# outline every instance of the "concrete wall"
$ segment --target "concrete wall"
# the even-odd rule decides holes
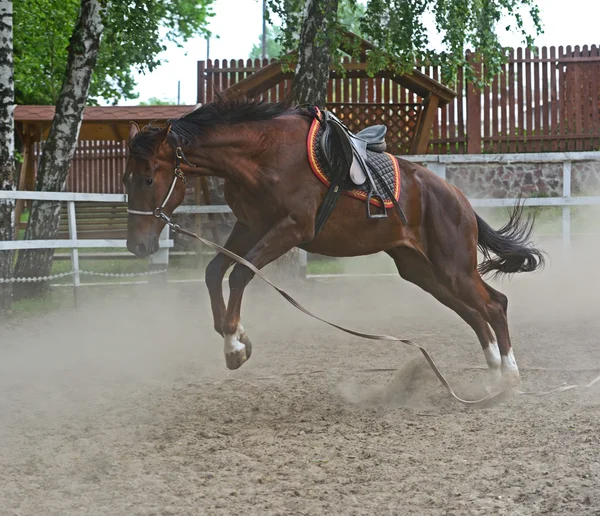
[[[462,156],[411,156],[406,158],[420,163],[441,175],[471,198],[499,198],[514,197],[518,195],[529,196],[563,196],[563,171],[565,162],[571,162],[571,195],[600,195],[600,153],[563,153],[539,154]],[[475,162],[479,159],[485,162]]]

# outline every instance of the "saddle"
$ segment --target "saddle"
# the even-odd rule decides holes
[[[352,164],[350,170],[350,177],[353,183],[359,186],[365,183],[370,176],[368,166],[367,150],[374,152],[381,153],[385,152],[386,148],[385,138],[387,131],[387,127],[379,124],[367,127],[356,134],[351,133],[334,115],[328,112],[324,112],[324,115],[326,123],[321,142],[325,155],[326,159],[332,159],[335,149],[332,143],[332,126],[339,126],[346,132],[352,148]],[[376,195],[377,191],[371,178],[369,179]]]
[[[368,127],[355,134],[349,131],[337,117],[328,111],[314,110],[323,129],[320,144],[325,159],[329,168],[332,172],[331,185],[317,216],[317,232],[321,229],[333,209],[339,195],[341,186],[344,180],[349,177],[354,184],[359,186],[369,181],[366,207],[368,219],[378,219],[387,218],[387,213],[383,196],[378,190],[369,165],[368,151],[379,153],[384,153],[386,149],[385,137],[387,132],[387,127],[379,124]],[[394,196],[383,182],[387,197],[392,199],[402,221],[406,224],[406,219]],[[380,201],[383,211],[379,213],[371,213],[371,203],[373,199]]]

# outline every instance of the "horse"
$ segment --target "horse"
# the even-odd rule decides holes
[[[490,273],[507,275],[538,270],[544,265],[544,254],[530,242],[534,217],[525,217],[522,203],[518,202],[511,209],[508,222],[496,231],[479,216],[461,191],[423,166],[399,158],[402,186],[397,203],[403,212],[390,209],[387,218],[367,219],[364,202],[345,195],[340,196],[324,227],[316,235],[315,222],[319,208],[327,192],[327,186],[314,175],[307,156],[307,135],[317,112],[304,106],[294,106],[286,101],[268,102],[261,99],[221,97],[161,126],[150,124],[141,129],[132,121],[129,133],[129,153],[123,180],[128,196],[127,249],[139,258],[144,258],[157,251],[159,234],[175,209],[184,199],[186,177],[215,176],[224,179],[224,198],[237,219],[224,247],[261,269],[294,248],[333,257],[350,257],[385,252],[394,260],[399,275],[430,294],[460,317],[475,331],[494,381],[513,385],[519,382],[519,371],[510,339],[507,316],[508,298],[481,278]],[[240,263],[235,264],[229,277],[230,293],[228,304],[224,302],[222,284],[224,276],[235,260],[219,252],[206,267],[205,275],[215,330],[223,338],[226,367],[236,370],[251,357],[252,344],[241,323],[241,307],[244,290],[255,273]],[[478,266],[478,248],[484,258]]]

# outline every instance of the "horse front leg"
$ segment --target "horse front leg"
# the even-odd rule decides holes
[[[250,358],[252,350],[252,343],[245,332],[240,320],[241,305],[244,290],[255,274],[244,265],[236,264],[229,277],[230,293],[223,329],[224,335],[224,349],[227,368],[232,369],[237,369]],[[248,253],[244,258],[259,269],[267,265],[301,243],[311,240],[314,233],[314,226],[308,222],[303,224],[290,217],[286,217],[272,228]]]
[[[226,309],[225,302],[223,297],[222,284],[225,273],[234,262],[234,260],[219,252],[209,263],[206,268],[205,275],[205,279],[210,298],[215,331],[223,336],[223,327]],[[224,246],[227,249],[239,255],[245,255],[259,240],[262,235],[251,231],[247,226],[237,220]]]

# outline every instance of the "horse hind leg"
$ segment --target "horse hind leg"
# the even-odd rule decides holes
[[[501,378],[503,383],[508,387],[513,387],[519,383],[519,372],[510,338],[507,316],[507,309],[508,301],[505,295],[497,291],[484,282],[477,270],[473,270],[470,274],[465,274],[456,279],[454,290],[464,303],[477,310],[480,315],[489,325],[495,334],[497,345],[491,346],[486,354],[487,359],[489,356],[488,365],[492,362],[497,363],[498,356],[495,348],[499,351]]]
[[[484,353],[492,386],[500,380],[501,372],[501,357],[497,343],[487,321],[483,316],[480,309],[465,301],[460,293],[446,283],[441,282],[436,276],[428,263],[412,250],[401,248],[386,251],[395,261],[399,274],[406,280],[418,286],[433,296],[439,301],[459,315],[475,332]],[[471,297],[477,298],[477,292],[473,291]],[[483,299],[478,305],[483,305]]]
[[[497,291],[480,279],[486,290],[490,299],[488,306],[488,314],[489,322],[497,337],[501,358],[501,364],[502,378],[507,385],[516,385],[519,381],[520,374],[512,346],[508,326],[507,312],[508,302],[507,297],[503,294]]]

